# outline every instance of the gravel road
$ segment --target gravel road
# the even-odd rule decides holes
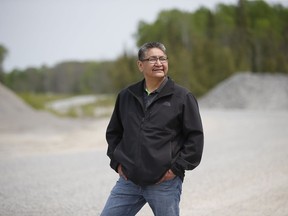
[[[192,171],[187,173],[183,186],[183,191],[181,203],[181,216],[271,216],[288,216],[288,112],[229,111],[203,110],[202,114],[205,132],[205,146],[203,160],[199,167]],[[14,142],[13,149],[1,151],[4,144],[0,136],[0,216],[98,216],[117,178],[116,174],[109,167],[109,161],[105,154],[105,148],[84,148],[78,150],[74,147],[74,151],[59,150],[55,147],[54,151],[42,151],[36,152],[32,148],[30,155],[26,147],[25,153],[10,154],[12,150],[17,151],[17,146]],[[147,205],[141,211],[137,216],[148,216],[153,214]],[[89,131],[88,130],[82,140],[83,144],[89,138]],[[87,127],[90,131],[91,135],[95,133],[93,127]],[[108,122],[103,120],[101,124],[105,124]],[[82,139],[78,136],[77,142]],[[6,136],[5,141],[10,141]],[[29,146],[29,142],[24,144]]]
[[[97,215],[103,202],[103,198],[107,193],[113,181],[113,176],[108,172],[108,161],[103,152],[90,151],[88,152],[83,152],[64,154],[33,155],[2,160],[0,158],[0,169],[1,173],[0,184],[0,215],[3,216],[48,216]]]

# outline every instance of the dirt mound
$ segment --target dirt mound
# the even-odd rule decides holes
[[[281,74],[266,74],[238,73],[217,85],[217,86],[208,93],[199,99],[199,104],[201,108],[213,108],[236,109],[268,110],[288,110],[288,76]]]

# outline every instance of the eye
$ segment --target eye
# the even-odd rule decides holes
[[[149,58],[149,61],[151,61],[155,62],[159,59],[157,58]]]
[[[169,58],[165,57],[160,57],[159,60],[161,61],[165,61]]]

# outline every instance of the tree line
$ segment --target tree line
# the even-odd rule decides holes
[[[248,71],[255,73],[263,72],[272,73],[288,73],[288,8],[280,4],[270,5],[264,1],[254,1],[240,0],[234,5],[220,4],[213,10],[203,7],[193,12],[188,12],[177,10],[168,10],[160,12],[153,23],[139,22],[135,35],[136,45],[140,46],[147,41],[159,41],[165,44],[168,52],[169,62],[169,74],[174,80],[188,88],[198,96],[202,95],[221,81],[235,73]],[[52,67],[30,68],[23,70],[13,70],[4,74],[1,64],[7,51],[4,46],[0,46],[0,78],[5,85],[18,92],[65,93],[81,94],[88,93],[113,93],[130,84],[139,80],[142,76],[138,71],[136,63],[137,54],[125,50],[118,58],[112,61],[68,62],[63,62]]]

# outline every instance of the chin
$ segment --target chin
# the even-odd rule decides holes
[[[167,75],[163,74],[158,74],[153,77],[157,78],[163,78]]]
[[[154,75],[158,77],[163,77],[167,75],[162,71],[160,72],[155,72]]]

